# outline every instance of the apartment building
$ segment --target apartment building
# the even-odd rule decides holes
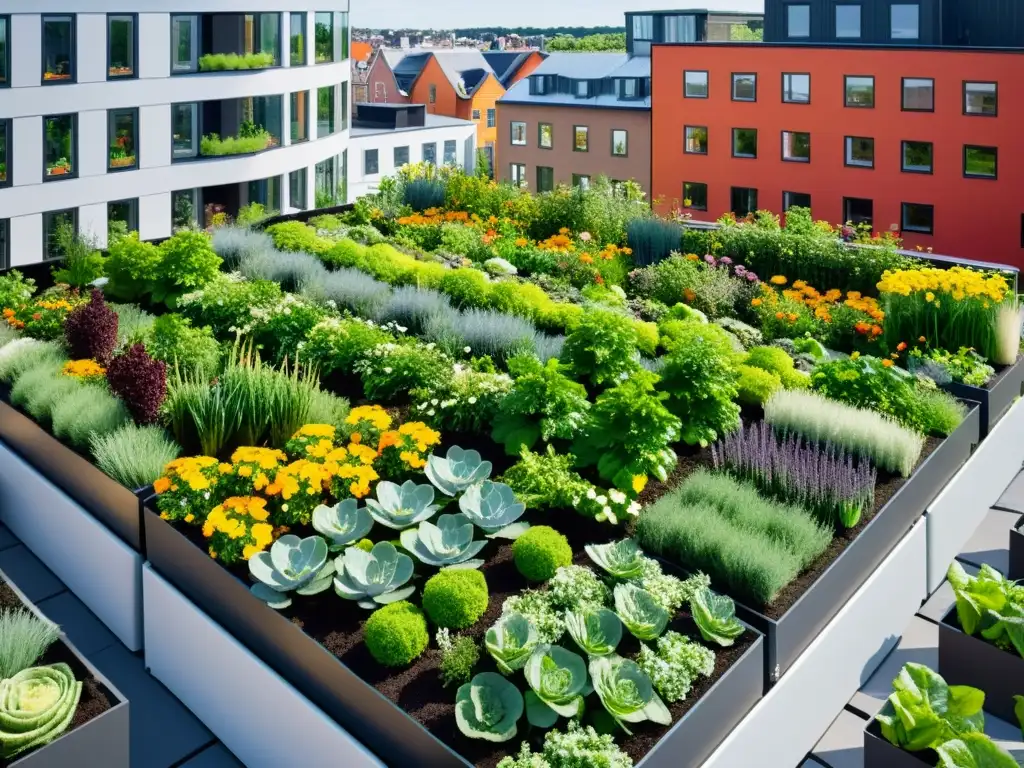
[[[0,5],[0,269],[56,258],[52,237],[59,223],[67,220],[105,247],[109,222],[120,219],[146,239],[169,237],[174,226],[207,222],[215,211],[233,212],[246,203],[257,202],[287,212],[343,198],[349,111],[348,2],[334,2],[331,10],[299,0],[285,6],[272,0],[203,0],[176,7],[161,0],[135,0],[127,5],[109,0],[81,0],[71,3],[8,0]]]

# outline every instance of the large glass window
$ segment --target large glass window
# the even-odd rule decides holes
[[[855,198],[844,198],[843,203],[843,219],[844,223],[873,225],[873,200],[869,199]]]
[[[339,130],[346,130],[349,126],[349,113],[348,102],[349,94],[348,83],[343,83],[339,85],[340,95],[340,121]]]
[[[135,17],[130,15],[108,15],[108,78],[114,78],[135,77],[136,56],[135,51]]]
[[[171,15],[171,73],[195,72],[198,66],[199,18],[195,15]]]
[[[70,233],[77,233],[78,227],[78,208],[67,209],[47,212],[43,212],[44,260],[53,260],[62,258],[63,254],[60,245],[62,230],[66,235],[70,229]]]
[[[305,210],[308,206],[307,201],[307,179],[308,175],[307,168],[304,167],[289,173],[289,203],[290,207],[301,210]]]
[[[408,164],[410,159],[410,147],[406,145],[406,146],[395,147],[393,151],[393,163],[396,170]]]
[[[553,125],[549,123],[539,123],[538,130],[538,144],[540,148],[551,149],[553,146]]]
[[[323,208],[333,206],[337,199],[337,185],[336,180],[337,158],[330,158],[315,165],[314,169],[315,173],[314,187],[315,195],[315,208]],[[373,169],[377,168],[377,150],[366,150],[364,154],[364,163],[368,154],[373,153]]]
[[[443,165],[457,165],[457,141],[453,139],[451,140],[445,140],[443,147]]]
[[[136,108],[108,110],[108,138],[109,146],[108,169],[115,170],[138,167],[137,149],[138,143],[138,112]]]
[[[708,98],[709,92],[709,73],[706,71],[684,71],[684,97],[689,98]]]
[[[263,179],[250,181],[248,185],[248,203],[257,203],[263,206],[265,211],[272,212],[280,211],[282,202],[281,176],[273,176]]]
[[[10,45],[9,41],[10,31],[10,16],[0,15],[0,87],[4,87],[10,85]]]
[[[436,150],[436,142],[431,142],[422,144],[422,162],[432,165],[437,165]]]
[[[810,103],[810,74],[783,73],[783,95],[782,100],[786,103],[792,103],[805,104]]]
[[[757,78],[756,74],[748,73],[734,73],[732,76],[732,101],[756,101],[756,94]]]
[[[172,159],[192,158],[198,155],[199,147],[198,104],[194,103],[172,104],[171,109],[172,149]]]
[[[845,105],[849,107],[874,108],[874,94],[875,88],[873,76],[845,76]]]
[[[585,191],[590,188],[590,176],[583,174],[572,174],[571,183],[573,188],[579,188]]]
[[[708,129],[704,126],[685,126],[684,149],[684,153],[697,154],[707,154],[708,150]]]
[[[996,116],[998,111],[997,82],[964,82],[964,103],[963,110],[965,115],[973,115]]]
[[[756,212],[758,208],[758,190],[754,188],[731,187],[731,210],[737,218],[743,218]]]
[[[336,187],[337,195],[337,199],[340,204],[345,204],[349,202],[347,194],[347,148],[337,157],[339,176]]]
[[[199,189],[172,190],[171,199],[172,229],[176,230],[196,226],[198,222],[197,217],[199,194]]]
[[[743,158],[757,158],[757,129],[743,128],[734,128],[733,132],[732,153],[734,157]]]
[[[845,164],[849,166],[872,168],[874,167],[874,139],[863,137],[851,137],[849,136],[845,138]]]
[[[239,137],[256,136],[260,129],[269,134],[270,138],[260,149],[264,149],[280,145],[282,133],[282,97],[278,95],[251,97],[242,100],[242,124],[239,129]]]
[[[626,157],[628,154],[628,131],[624,129],[613,129],[611,133],[612,143],[611,155],[619,157]]]
[[[309,110],[309,91],[304,91],[290,93],[291,143],[298,143],[308,140],[309,136],[308,126]]]
[[[841,39],[856,39],[861,37],[861,4],[841,4],[836,6],[835,11],[835,37]]]
[[[77,115],[67,114],[44,117],[44,161],[45,179],[67,178],[75,175],[76,171],[77,142],[76,129]]]
[[[496,108],[488,108],[486,112],[486,127],[491,128],[496,127]]]
[[[537,166],[537,192],[545,192],[554,190],[554,169],[550,167]]]
[[[71,15],[42,16],[42,75],[44,83],[61,82],[73,82],[75,77],[74,65],[75,61],[75,17]]]
[[[0,120],[0,187],[11,185],[11,132],[12,120]]]
[[[263,53],[272,57],[272,65],[277,66],[280,62],[280,38],[281,14],[276,13],[245,14],[245,26],[244,52],[248,54]]]
[[[334,133],[336,129],[335,120],[335,86],[325,86],[317,89],[317,125],[318,137],[323,137]]]
[[[306,39],[306,13],[290,13],[290,66],[303,66],[307,64]]]
[[[335,46],[334,14],[330,12],[315,12],[315,59],[316,63],[334,62],[335,58],[334,54]]]
[[[929,78],[902,78],[902,110],[907,111],[934,111],[934,91],[935,87],[934,80]]]
[[[526,122],[518,121],[511,121],[510,125],[511,137],[511,145],[524,146],[527,144],[527,126]]]
[[[350,33],[349,20],[349,12],[338,12],[336,15],[336,25],[339,29],[340,45],[340,55],[341,59],[345,59],[349,57],[349,37]]]
[[[794,207],[811,208],[811,194],[805,193],[783,191],[783,212],[787,212],[790,208]]]
[[[890,8],[890,35],[892,40],[919,40],[919,4],[893,4]]]
[[[577,152],[588,152],[588,140],[589,130],[587,126],[574,126],[574,139],[573,150]]]
[[[787,24],[787,38],[808,38],[810,35],[810,5],[806,4],[790,4],[786,6],[787,10],[786,20]]]
[[[902,141],[902,170],[906,172],[923,173],[933,173],[933,146],[932,142],[914,141]]]
[[[905,231],[927,234],[934,234],[934,206],[930,204],[912,203],[901,203],[901,228]]]
[[[379,173],[379,166],[378,149],[368,149],[364,151],[364,175],[373,175]]]
[[[123,235],[138,230],[138,198],[121,200],[109,202],[107,206],[108,235]]]
[[[683,207],[698,210],[707,210],[707,202],[708,188],[706,183],[696,182],[683,182]]]
[[[654,19],[652,15],[635,15],[632,20],[633,42],[633,54],[646,56],[650,55],[651,49],[651,42],[654,38]]]
[[[692,14],[684,14],[682,15],[671,15],[663,17],[664,42],[697,42],[696,21],[696,16]]]
[[[510,180],[513,185],[517,187],[522,187],[526,182],[526,168],[525,164],[515,163],[510,164]]]
[[[997,148],[980,146],[966,145],[964,149],[964,175],[969,177],[986,178],[997,178]]]
[[[810,162],[811,136],[809,132],[798,132],[782,131],[782,160],[790,162]]]

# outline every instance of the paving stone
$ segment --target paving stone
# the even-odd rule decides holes
[[[831,768],[864,768],[863,739],[863,731],[867,724],[867,720],[844,709],[833,722],[825,734],[812,751],[812,756]]]
[[[35,604],[66,590],[65,585],[33,554],[24,545],[20,545],[0,551],[0,570],[24,593],[28,600]]]
[[[180,768],[244,768],[243,764],[221,743],[217,742],[191,759],[181,764]]]
[[[214,741],[212,734],[194,715],[154,678],[146,672],[142,659],[130,654],[121,644],[114,644],[90,658],[96,666],[130,702],[131,768],[170,768]]]
[[[994,506],[1007,510],[1024,513],[1024,472],[1020,472],[1016,477],[996,503]]]
[[[948,581],[943,581],[942,585],[933,593],[918,612],[918,615],[937,623],[941,621],[944,616],[955,604],[955,597]],[[969,575],[976,575],[979,569],[970,563],[960,563]]]
[[[38,606],[48,618],[57,623],[81,653],[90,658],[96,653],[116,643],[117,638],[81,601],[70,592],[67,591],[41,602]]]
[[[6,526],[0,523],[0,551],[15,546],[17,546],[20,542]]]
[[[979,566],[986,564],[1005,574],[1008,566],[1009,531],[1021,516],[1017,513],[991,509],[987,514],[959,555],[957,559]]]
[[[937,670],[938,662],[938,626],[915,616],[905,630],[899,643],[889,654],[860,690],[850,699],[850,706],[867,717],[873,717],[881,708],[892,691],[891,682],[898,674],[903,665],[909,662],[921,663]]]

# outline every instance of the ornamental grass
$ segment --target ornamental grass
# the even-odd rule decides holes
[[[154,482],[162,474],[164,467],[177,457],[181,449],[167,434],[164,429],[152,425],[142,426],[128,423],[107,434],[92,434],[90,448],[98,468],[125,487],[132,489],[142,488]]]

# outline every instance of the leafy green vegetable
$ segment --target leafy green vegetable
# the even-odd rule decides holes
[[[976,578],[971,576],[955,561],[948,568],[947,577],[955,594],[958,620],[966,634],[973,635],[978,632],[986,639],[1005,649],[1013,648],[1024,658],[1024,590],[1004,577],[989,565],[983,565]]]
[[[531,689],[525,696],[528,722],[536,727],[549,728],[555,724],[559,716],[573,718],[580,716],[584,709],[583,695],[586,691],[588,679],[586,663],[582,657],[559,646],[543,644],[536,647],[526,664],[524,672]]]
[[[968,733],[959,738],[948,741],[936,748],[939,759],[938,768],[1019,768],[1017,761],[1004,749],[983,733]]]
[[[600,545],[589,544],[585,546],[586,553],[594,563],[615,578],[625,580],[638,578],[643,574],[644,560],[643,554],[633,539],[628,538],[619,541]]]
[[[506,675],[524,667],[539,642],[540,638],[537,628],[524,616],[518,613],[509,613],[504,615],[491,627],[487,631],[484,642],[487,650],[494,659],[500,671]]]
[[[606,709],[620,726],[628,733],[632,733],[624,723],[636,723],[648,720],[664,725],[671,725],[671,715],[667,707],[654,690],[652,681],[635,662],[614,655],[593,658],[590,663],[590,672],[593,679],[594,688]]]
[[[622,637],[622,623],[616,614],[606,608],[585,607],[581,610],[566,613],[566,627],[576,644],[590,657],[607,655],[614,652]]]
[[[515,737],[517,730],[517,722],[523,713],[523,698],[517,687],[495,672],[484,672],[476,675],[470,682],[460,686],[457,693],[455,711],[457,724],[461,732],[468,737],[495,742],[503,742]]]
[[[690,603],[691,613],[704,639],[725,647],[730,646],[745,630],[735,616],[735,604],[729,597],[712,592],[706,587],[693,595]]]
[[[643,640],[654,640],[665,630],[670,617],[668,613],[649,592],[631,583],[617,585],[614,590],[616,613],[626,627],[636,638]]]

